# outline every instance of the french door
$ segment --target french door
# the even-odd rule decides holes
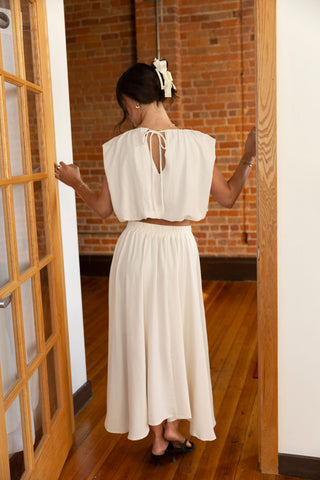
[[[57,189],[53,171],[55,156],[54,132],[48,60],[49,56],[46,29],[45,0],[0,0],[0,363],[0,480],[37,479],[57,479],[72,442],[72,403],[66,322],[66,315]]]

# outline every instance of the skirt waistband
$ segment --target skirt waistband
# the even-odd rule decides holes
[[[161,233],[163,234],[168,233],[181,234],[192,233],[191,225],[185,225],[177,226],[165,225],[149,223],[138,221],[130,221],[127,225],[126,230],[133,231],[141,231],[153,233]]]

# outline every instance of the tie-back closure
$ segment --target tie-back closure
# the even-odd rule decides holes
[[[152,188],[152,200],[154,208],[156,203],[155,195],[153,177],[153,170],[156,166],[153,157],[152,144],[152,140],[155,135],[158,139],[159,149],[159,164],[160,170],[158,173],[160,177],[161,204],[161,213],[165,212],[164,211],[164,195],[163,172],[163,157],[167,146],[167,142],[165,134],[163,132],[154,130],[146,129],[144,133],[144,143],[147,143],[150,159],[150,165],[151,169],[150,172],[150,176]]]

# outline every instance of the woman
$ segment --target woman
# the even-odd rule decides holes
[[[175,96],[175,89],[166,61],[156,59],[151,66],[139,63],[128,69],[120,78],[117,85],[117,98],[124,115],[123,121],[128,116],[135,128],[112,139],[103,146],[105,176],[100,195],[96,195],[82,180],[78,167],[61,163],[55,166],[56,177],[73,188],[94,211],[104,218],[114,212],[120,221],[128,221],[127,227],[121,235],[115,248],[109,280],[109,324],[108,383],[106,429],[111,432],[128,434],[129,440],[142,439],[151,430],[153,437],[152,456],[158,460],[164,455],[193,450],[193,443],[185,439],[179,429],[179,419],[190,420],[190,433],[202,440],[213,440],[215,422],[213,408],[205,317],[202,294],[199,257],[196,243],[191,231],[190,221],[199,221],[206,216],[210,192],[222,206],[231,208],[239,195],[253,163],[255,154],[255,135],[253,130],[248,136],[242,158],[231,179],[226,181],[215,165],[215,139],[198,131],[179,129],[170,121],[163,104],[165,98]]]

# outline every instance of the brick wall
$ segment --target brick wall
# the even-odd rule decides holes
[[[179,93],[178,101],[167,109],[178,127],[199,129],[215,137],[217,141],[217,164],[227,179],[240,159],[246,134],[255,123],[255,57],[253,0],[164,0],[159,2],[159,21],[161,56],[167,58]],[[156,52],[154,3],[144,0],[98,1],[84,2],[65,0],[66,26],[69,73],[74,160],[80,167],[85,180],[94,188],[99,190],[103,176],[101,144],[118,133],[113,128],[122,116],[114,96],[116,82],[122,72],[136,60],[150,63]],[[222,208],[215,201],[211,201],[207,218],[193,227],[201,255],[238,256],[256,256],[256,193],[255,168],[253,168],[243,192],[232,210]],[[118,234],[125,227],[113,217],[102,221],[78,199],[77,203],[80,249],[80,254],[93,254],[112,253]]]
[[[117,80],[123,71],[136,61],[136,53],[134,7],[133,2],[126,0],[91,1],[65,0],[65,15],[68,65],[74,162],[80,167],[84,179],[94,190],[99,191],[103,180],[102,144],[118,133],[114,128],[121,118],[121,113],[115,98],[115,88]],[[101,219],[78,198],[77,208],[80,254],[100,254],[112,252],[119,233],[123,228],[114,216],[105,221]]]

